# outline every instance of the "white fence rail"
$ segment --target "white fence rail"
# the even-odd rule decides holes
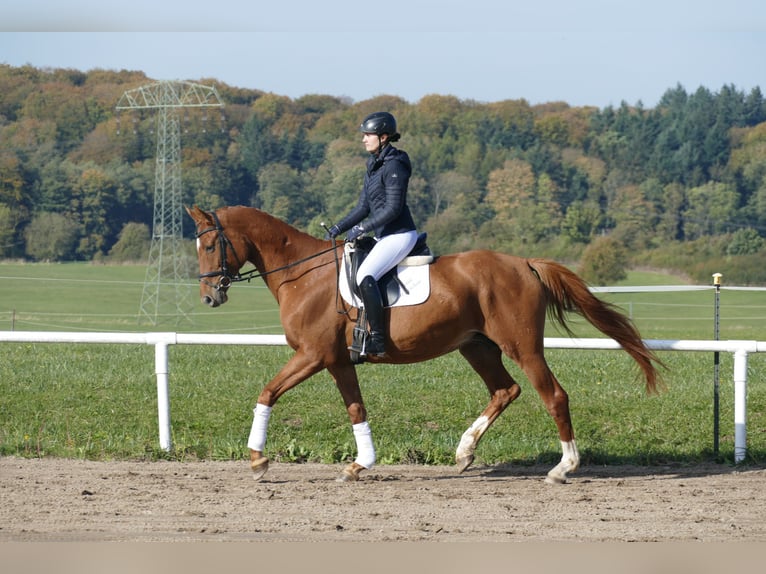
[[[176,344],[252,345],[271,346],[287,345],[284,335],[272,335],[186,334],[171,332],[125,333],[106,332],[98,333],[22,331],[0,331],[0,342],[78,343],[137,344],[155,345],[155,367],[157,390],[159,441],[161,448],[168,451],[172,449],[170,416],[168,346]],[[740,462],[746,457],[747,383],[747,366],[748,354],[766,352],[766,341],[736,340],[719,341],[705,340],[644,340],[651,349],[662,351],[725,352],[733,354],[734,360],[733,372],[734,394],[735,462]],[[621,348],[617,342],[611,339],[545,338],[545,348],[574,349],[617,350]]]

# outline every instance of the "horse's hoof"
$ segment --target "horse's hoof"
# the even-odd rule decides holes
[[[567,479],[566,475],[561,475],[553,474],[549,473],[545,479],[545,483],[549,484],[560,485],[567,483]]]
[[[344,469],[341,474],[336,480],[336,482],[355,482],[359,480],[359,477],[354,473]]]
[[[269,459],[266,457],[262,457],[257,459],[251,460],[250,464],[253,475],[253,479],[257,481],[261,479],[266,473],[268,469],[269,463]]]
[[[338,482],[355,482],[359,480],[359,473],[365,468],[356,463],[352,463],[344,468],[340,476],[335,480]]]
[[[474,460],[474,455],[467,455],[457,460],[457,467],[458,473],[462,473],[471,465]]]

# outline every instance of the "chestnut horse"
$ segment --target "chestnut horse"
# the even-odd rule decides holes
[[[551,260],[536,258],[527,259],[482,249],[437,257],[430,267],[431,294],[421,305],[391,308],[385,312],[389,323],[385,356],[368,358],[369,362],[418,363],[458,350],[482,379],[491,395],[487,406],[461,437],[455,453],[458,473],[469,467],[481,437],[522,390],[503,365],[502,353],[516,362],[538,393],[557,426],[563,452],[561,461],[547,474],[546,482],[561,483],[580,465],[566,393],[552,373],[544,356],[544,331],[547,312],[570,333],[565,313],[576,311],[607,336],[615,339],[640,367],[649,393],[654,391],[659,381],[656,365],[662,364],[646,346],[631,321],[614,307],[594,297],[583,280],[567,268]],[[338,312],[337,277],[342,244],[313,237],[258,209],[242,206],[221,208],[208,213],[196,207],[186,210],[196,223],[201,301],[213,308],[226,303],[231,282],[251,278],[256,271],[278,302],[285,338],[295,353],[258,396],[249,443],[253,476],[259,480],[268,469],[268,458],[263,454],[271,409],[283,394],[325,368],[331,374],[347,408],[356,442],[358,457],[344,468],[338,480],[357,481],[362,470],[371,468],[375,461],[375,451],[354,363],[348,351],[355,324],[351,316]],[[246,261],[255,266],[247,278],[239,274]]]

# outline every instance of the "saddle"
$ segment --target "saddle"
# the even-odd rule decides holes
[[[401,300],[400,305],[409,305],[422,303],[428,296],[429,291],[427,266],[436,259],[426,244],[427,234],[421,232],[415,245],[408,255],[378,281],[384,307],[391,307]],[[359,267],[375,245],[374,238],[363,237],[346,244],[341,272],[346,274],[344,282],[341,276],[339,285],[341,294],[360,309],[352,335],[352,342],[349,348],[351,360],[355,364],[363,363],[366,355],[364,351],[369,333],[366,328],[366,313],[361,303],[362,298],[355,279]],[[413,291],[408,290],[407,283]],[[344,294],[344,287],[348,288]]]
[[[382,277],[378,282],[384,307],[390,307],[394,306],[403,293],[409,294],[407,288],[399,278],[399,267],[405,267],[423,265],[427,265],[433,262],[434,256],[427,244],[427,232],[422,232],[418,236],[415,246],[405,258]],[[359,237],[353,244],[347,244],[345,253],[348,284],[354,296],[361,300],[361,295],[355,279],[359,267],[375,245],[375,240],[371,237]]]

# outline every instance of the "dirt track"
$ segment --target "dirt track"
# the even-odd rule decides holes
[[[509,541],[766,541],[766,469],[733,469],[725,465],[644,468],[624,466],[582,468],[567,485],[554,486],[543,483],[546,467],[477,467],[457,476],[451,467],[407,466],[379,466],[367,472],[357,484],[335,482],[341,467],[315,464],[274,464],[261,482],[253,482],[246,462],[97,462],[74,460],[1,458],[0,463],[0,542],[17,541],[319,541],[457,541],[480,542]]]

